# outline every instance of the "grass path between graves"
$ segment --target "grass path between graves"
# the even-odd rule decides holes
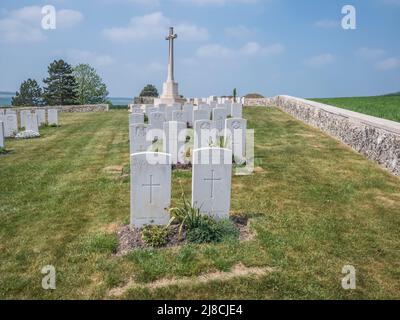
[[[112,255],[116,247],[116,229],[129,222],[129,179],[105,171],[105,167],[129,164],[127,111],[112,111],[108,113],[61,114],[61,128],[44,128],[40,139],[25,141],[7,141],[7,147],[14,152],[0,158],[0,298],[47,299],[77,298],[82,299],[197,299],[349,299],[400,298],[400,180],[326,135],[297,121],[275,108],[246,108],[244,114],[255,131],[257,165],[265,170],[254,175],[233,178],[232,213],[250,216],[254,239],[246,242],[231,242],[215,245],[190,245],[179,248],[138,250],[122,258]],[[348,291],[341,289],[342,267],[351,264],[357,269],[357,290]],[[43,291],[41,267],[54,264],[57,272],[57,290]],[[173,197],[176,202],[180,193],[180,181],[189,196],[191,172],[173,172]]]

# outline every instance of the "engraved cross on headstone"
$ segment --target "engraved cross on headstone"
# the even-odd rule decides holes
[[[213,169],[211,172],[211,178],[204,178],[204,181],[211,181],[211,197],[213,200],[214,196],[215,182],[216,181],[221,181],[221,178],[216,178],[215,176],[215,172]]]
[[[149,187],[150,196],[149,201],[150,199],[149,203],[152,204],[153,198],[153,187],[159,187],[162,185],[158,184],[154,184],[153,181],[153,175],[150,175],[150,183],[148,184],[142,184],[143,187]]]

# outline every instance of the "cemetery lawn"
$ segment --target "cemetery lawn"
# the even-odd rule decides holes
[[[400,122],[400,96],[374,96],[370,97],[363,97],[341,98],[312,99],[311,100],[342,108],[361,113],[394,121]]]
[[[0,299],[279,299],[400,299],[400,180],[328,136],[297,121],[275,108],[246,108],[244,114],[251,128],[255,128],[258,174],[233,178],[232,213],[249,217],[254,238],[244,242],[230,242],[213,245],[188,245],[180,248],[137,250],[123,257],[113,255],[117,245],[116,230],[129,221],[129,178],[109,166],[128,166],[128,118],[126,110],[106,113],[60,114],[61,128],[43,128],[41,138],[27,141],[6,141],[10,154],[0,157]],[[173,172],[173,200],[176,205],[180,192],[179,180],[190,196],[191,172]],[[342,267],[353,264],[357,272],[357,289],[346,291],[341,288]],[[57,273],[57,290],[43,291],[41,268],[47,265],[55,266]]]

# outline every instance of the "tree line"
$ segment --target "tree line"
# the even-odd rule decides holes
[[[42,89],[35,79],[28,79],[21,84],[20,89],[12,99],[12,105],[17,106],[70,105],[108,103],[107,98],[109,93],[106,86],[94,68],[87,64],[80,64],[74,67],[61,59],[53,61],[48,67],[48,77],[43,80],[44,85]]]

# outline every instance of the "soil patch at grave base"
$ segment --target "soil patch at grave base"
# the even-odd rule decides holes
[[[133,279],[132,279],[124,286],[111,289],[108,293],[108,296],[116,297],[120,297],[125,294],[128,290],[136,288],[144,288],[152,290],[160,288],[163,288],[174,285],[188,285],[201,284],[216,281],[228,281],[238,277],[253,277],[260,278],[268,273],[274,272],[278,271],[274,268],[270,267],[247,267],[240,263],[232,267],[231,271],[227,272],[216,271],[216,272],[202,274],[196,277],[168,278],[157,280],[153,282],[144,284],[138,283]]]
[[[181,163],[172,165],[172,170],[188,170],[192,169],[192,164],[179,164]]]
[[[148,245],[142,240],[141,229],[129,225],[125,225],[117,230],[118,246],[116,254],[118,256],[122,256],[136,249],[152,248]],[[186,238],[186,232],[184,229],[180,238],[179,235],[179,225],[171,225],[169,228],[169,232],[167,244],[160,248],[169,248],[174,247],[181,246],[187,243]],[[237,217],[231,217],[231,219],[234,223],[236,227],[239,231],[239,241],[248,241],[253,239],[254,237],[250,230],[248,220],[247,218]]]

